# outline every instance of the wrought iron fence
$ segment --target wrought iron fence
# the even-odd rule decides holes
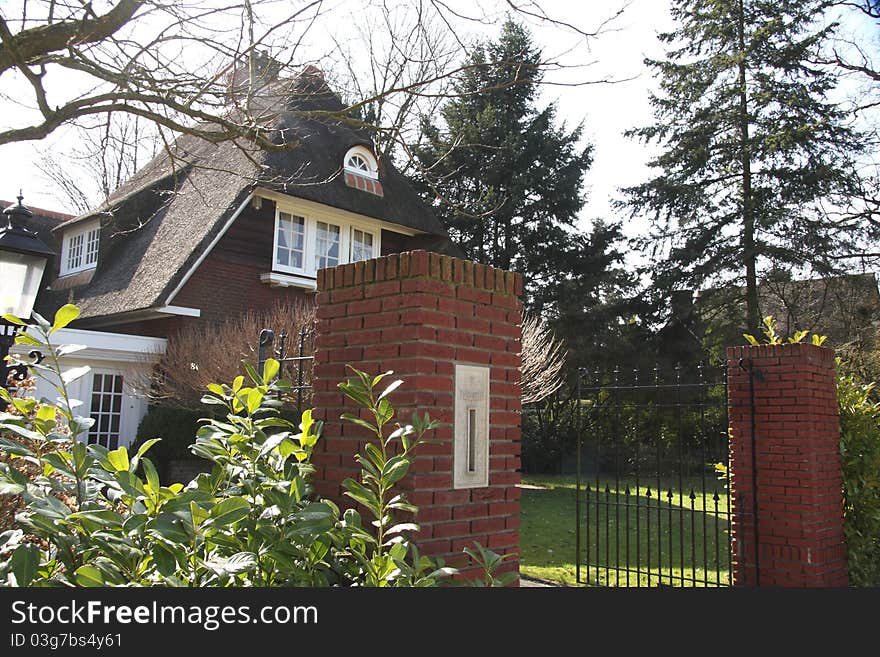
[[[279,378],[289,380],[292,384],[289,393],[295,395],[297,411],[301,412],[310,395],[312,388],[312,373],[314,358],[314,332],[303,327],[298,332],[295,348],[297,356],[290,356],[290,336],[283,330],[277,337],[272,329],[263,329],[260,333],[258,345],[258,356],[259,366],[258,371],[262,372],[264,364],[268,358],[275,358],[280,363]]]
[[[690,368],[677,367],[670,372],[613,371],[606,373],[581,371],[578,384],[578,419],[576,524],[577,578],[580,583],[615,586],[729,586],[732,582],[730,563],[730,527],[731,509],[729,492],[726,375],[724,368],[713,368],[700,364]]]

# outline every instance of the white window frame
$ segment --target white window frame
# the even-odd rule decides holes
[[[358,145],[351,148],[346,152],[343,162],[344,170],[348,172],[366,177],[371,179],[378,180],[378,163],[373,153],[367,147]],[[349,167],[349,160],[354,156],[358,156],[366,163],[367,167],[366,171],[358,167]]]
[[[60,276],[96,269],[100,245],[100,222],[92,222],[65,232],[63,236],[60,263]],[[69,264],[71,245],[76,238],[82,238],[80,264],[72,267]],[[96,245],[93,251],[88,250],[91,244]],[[90,254],[94,259],[88,263]]]
[[[288,273],[304,274],[308,263],[308,219],[301,214],[281,209],[276,207],[274,226],[272,260],[272,270]],[[279,226],[282,213],[294,217],[302,218],[304,221],[303,227],[304,231],[303,256],[303,267],[298,268],[291,265],[284,265],[279,263],[277,255],[279,246],[278,241]]]
[[[118,416],[118,423],[116,433],[116,448],[122,445],[125,440],[123,428],[124,424],[126,405],[125,390],[126,382],[124,372],[118,371],[94,369],[90,378],[89,417],[95,418],[95,424],[86,432],[85,439],[90,445],[91,435],[96,434],[95,444],[102,444],[99,439],[103,436],[108,438],[114,433],[112,429],[112,421],[114,416]],[[95,380],[98,376],[102,377],[102,384],[105,377],[121,378],[119,393],[114,390],[109,391],[99,390],[99,398],[109,394],[109,400],[111,405],[109,409],[103,409],[103,399],[98,408],[94,408],[94,390]],[[109,427],[107,431],[100,431],[100,415],[107,415]],[[119,411],[113,410],[113,402],[118,396],[119,402]]]
[[[377,224],[364,221],[341,217],[330,212],[320,212],[315,210],[306,212],[288,207],[281,203],[276,203],[275,219],[273,228],[272,271],[295,275],[314,280],[317,276],[316,257],[317,235],[317,226],[318,222],[339,226],[340,232],[339,264],[350,264],[351,260],[351,250],[353,230],[357,230],[371,235],[373,239],[373,257],[377,257],[381,252],[381,227]],[[302,217],[305,221],[305,231],[303,267],[297,268],[280,264],[277,259],[279,221],[282,213],[289,215]]]
[[[346,228],[342,223],[320,220],[314,222],[314,239],[311,257],[312,257],[311,267],[316,273],[319,268],[317,261],[319,258],[317,247],[318,237],[318,225],[323,224],[328,227],[333,227],[338,228],[338,245],[336,263],[335,265],[329,265],[334,267],[349,261],[346,257],[345,250],[345,236]],[[332,231],[327,230],[327,233],[332,235]]]
[[[373,252],[370,258],[376,257],[376,248],[377,236],[373,231],[365,230],[358,226],[351,225],[349,228],[349,245],[348,258],[349,262],[353,262],[357,261],[353,257],[353,253],[355,245],[355,230],[365,235],[369,235],[372,239],[371,247]]]

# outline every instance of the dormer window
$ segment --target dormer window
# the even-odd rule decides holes
[[[92,222],[85,225],[73,228],[64,233],[60,265],[60,276],[71,274],[95,268],[97,264],[100,241],[100,225],[96,222]]]
[[[356,146],[348,150],[346,154],[344,162],[344,168],[348,172],[366,177],[374,180],[378,180],[378,166],[375,158],[370,150],[363,146]]]

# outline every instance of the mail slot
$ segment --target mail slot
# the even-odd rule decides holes
[[[488,486],[489,474],[489,368],[481,366],[456,364],[455,368],[454,473],[454,488],[467,488]]]

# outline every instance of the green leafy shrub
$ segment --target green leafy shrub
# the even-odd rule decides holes
[[[840,454],[842,460],[845,520],[844,529],[847,541],[850,583],[856,586],[880,586],[880,404],[872,399],[876,384],[862,382],[855,375],[838,373],[838,394],[841,428]]]
[[[16,435],[16,440],[0,437],[2,451],[35,467],[37,476],[29,477],[7,463],[0,463],[0,495],[20,495],[26,506],[16,515],[16,528],[0,533],[0,584],[42,586],[164,585],[184,586],[433,586],[456,571],[420,554],[408,536],[418,525],[396,519],[398,515],[416,511],[394,487],[409,469],[411,452],[437,424],[415,414],[407,425],[396,422],[389,396],[402,382],[398,380],[378,390],[388,373],[372,377],[358,371],[339,388],[367,412],[370,422],[353,414],[344,418],[371,431],[375,437],[356,458],[362,469],[359,481],[344,481],[347,494],[368,508],[373,520],[365,524],[355,509],[340,510],[330,501],[313,499],[310,458],[323,427],[305,410],[298,427],[279,415],[279,397],[290,385],[278,379],[279,361],[268,360],[261,374],[245,363],[247,376],[237,376],[231,385],[210,384],[202,401],[218,410],[198,431],[191,452],[213,463],[212,472],[200,474],[185,487],[179,483],[163,486],[154,463],[146,455],[159,441],[147,439],[132,454],[124,447],[114,450],[78,440],[94,421],[76,414],[77,403],[68,397],[67,384],[89,371],[84,367],[61,371],[60,357],[76,348],[52,345],[50,336],[79,315],[74,305],[60,308],[52,325],[36,315],[35,335],[20,333],[17,340],[47,353],[46,364],[34,366],[38,374],[58,377],[59,405],[43,405],[33,414],[0,413],[0,431]],[[484,568],[495,568],[502,559],[489,550],[477,553]],[[486,572],[485,583],[500,585],[508,581]],[[4,389],[2,398],[16,405],[36,402],[13,400]]]
[[[529,473],[557,473],[562,471],[564,457],[575,451],[577,443],[577,406],[575,401],[567,400],[558,400],[551,397],[525,408],[522,414],[522,426],[521,457],[523,471]]]
[[[182,459],[192,459],[193,455],[190,449],[194,442],[196,433],[199,427],[199,420],[205,413],[180,407],[153,405],[144,416],[137,429],[136,440],[131,447],[131,451],[135,451],[148,440],[160,438],[160,442],[154,444],[150,451],[150,457],[154,462],[162,480],[169,481],[169,466],[174,461]]]
[[[40,447],[27,439],[11,433],[0,433],[0,437],[18,446],[11,451],[0,449],[0,462],[15,470],[30,481],[42,474],[38,464],[18,457],[17,451],[22,448],[31,449],[39,449]],[[24,501],[20,495],[14,494],[4,494],[4,486],[0,483],[0,532],[15,528],[15,516],[24,506]],[[45,415],[46,411],[42,411],[42,406],[34,398],[18,397],[9,397],[6,410],[11,415],[19,415],[27,422],[32,424],[38,418]],[[19,391],[33,389],[33,379],[28,379],[26,387],[19,386]],[[42,445],[44,450],[54,449],[52,444]]]

